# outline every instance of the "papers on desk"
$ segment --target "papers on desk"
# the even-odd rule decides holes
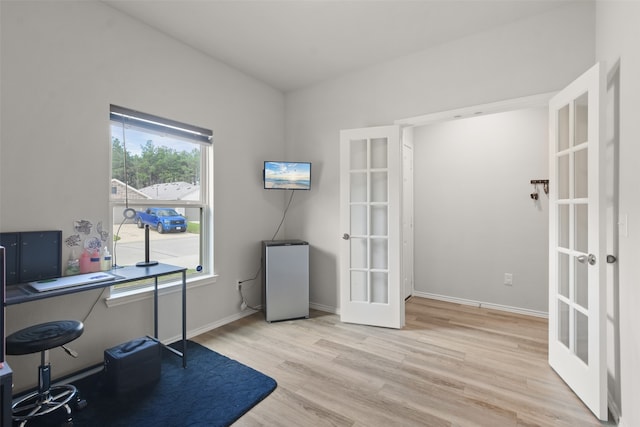
[[[33,282],[29,282],[29,285],[38,292],[43,292],[55,290],[101,282],[112,281],[119,277],[105,272],[96,272],[94,273],[88,273],[51,279],[47,279]]]

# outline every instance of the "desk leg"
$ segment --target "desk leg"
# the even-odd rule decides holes
[[[154,279],[154,338],[158,339],[158,276],[155,276]]]
[[[186,334],[187,336],[186,329],[186,300],[187,296],[186,287],[186,271],[183,270],[182,273],[182,354],[183,368],[186,368],[187,362],[186,355],[187,345]]]
[[[182,347],[181,351],[172,347],[163,345],[168,350],[181,357],[182,357],[182,363],[184,369],[187,365],[186,355],[187,343],[186,311],[187,288],[186,275],[186,270],[182,270],[182,276]],[[158,336],[158,276],[154,276],[154,335],[153,339],[160,343]]]
[[[12,371],[8,364],[4,361],[4,365],[0,368],[0,427],[12,427],[12,387],[13,383],[12,378]]]

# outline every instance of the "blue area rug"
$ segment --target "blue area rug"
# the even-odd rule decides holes
[[[130,394],[121,396],[112,396],[103,389],[103,372],[98,373],[74,382],[80,391],[82,397],[88,401],[88,407],[74,415],[74,426],[144,427],[229,426],[273,391],[277,385],[275,380],[251,368],[208,349],[194,342],[187,341],[187,369],[182,368],[182,360],[177,356],[164,349],[163,355],[161,379],[157,384]]]

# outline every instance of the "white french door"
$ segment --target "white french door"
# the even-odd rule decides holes
[[[401,174],[402,164],[399,125],[369,128],[344,130],[340,134],[340,217],[342,240],[340,260],[340,309],[341,321],[346,322],[394,328],[404,327],[404,301],[401,283],[401,225],[400,208],[402,188]]]
[[[549,274],[549,364],[600,420],[607,420],[606,333],[605,231],[604,154],[602,107],[604,87],[601,65],[597,64],[550,100],[549,108],[550,114],[550,173]]]

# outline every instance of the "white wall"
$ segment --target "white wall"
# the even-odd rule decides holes
[[[589,2],[565,6],[550,13],[517,22],[370,68],[291,93],[286,95],[286,137],[288,158],[314,161],[314,187],[299,204],[294,203],[287,227],[287,236],[308,240],[311,245],[311,301],[321,307],[338,307],[338,258],[340,237],[343,231],[339,230],[339,146],[339,130],[344,129],[389,124],[398,119],[558,90],[591,66],[594,61],[594,5]],[[416,161],[415,171],[421,167]]]
[[[619,346],[618,362],[620,367],[609,373],[618,375],[610,389],[613,399],[620,407],[620,427],[631,427],[640,425],[640,331],[638,327],[640,323],[640,288],[637,281],[640,276],[640,265],[638,258],[640,251],[640,198],[638,194],[640,146],[640,123],[638,119],[640,100],[640,52],[636,43],[640,38],[640,3],[628,1],[597,1],[596,46],[597,59],[606,63],[607,69],[611,69],[619,60],[619,114],[615,117],[610,115],[607,123],[609,136],[619,141],[620,163],[618,174],[620,183],[619,194],[619,212],[628,218],[627,234],[619,234],[618,262],[619,278],[618,299],[611,302],[618,305],[617,318],[620,327],[619,336],[609,337],[609,341]],[[618,126],[617,136],[611,131]]]
[[[539,314],[548,312],[548,197],[538,185],[539,200],[533,201],[530,196],[535,187],[529,183],[533,179],[548,179],[548,108],[533,108],[451,121],[415,128],[414,137],[415,269],[415,290],[419,293],[487,303]],[[504,286],[504,273],[512,274],[513,286]]]
[[[1,64],[0,231],[60,229],[65,237],[72,233],[73,220],[87,219],[109,223],[109,103],[213,129],[215,149],[214,239],[216,280],[188,291],[188,331],[194,333],[240,314],[240,300],[234,284],[237,279],[253,277],[260,264],[260,240],[270,238],[282,214],[283,195],[263,192],[261,181],[262,159],[284,157],[284,98],[282,93],[203,55],[96,1],[52,1],[1,2]],[[151,300],[108,308],[100,302],[86,321],[84,334],[72,345],[80,352],[80,359],[74,361],[59,351],[51,352],[56,375],[102,362],[104,348],[152,332]],[[99,295],[97,291],[10,307],[7,312],[7,333],[41,321],[63,318],[83,319]],[[178,294],[174,294],[161,301],[161,339],[180,335]],[[14,370],[17,390],[35,382],[38,356],[8,357]],[[249,303],[260,303],[259,285],[248,289]]]

